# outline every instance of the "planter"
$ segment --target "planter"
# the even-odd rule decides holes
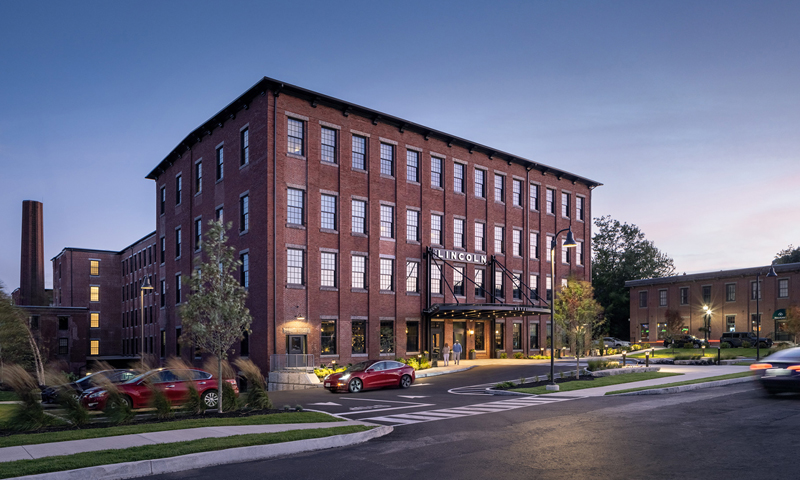
[[[476,352],[474,351],[470,351],[468,355],[470,360],[475,360],[476,358]]]
[[[438,359],[433,359],[431,362],[431,367],[434,368],[438,367],[439,366],[438,362],[439,363]]]

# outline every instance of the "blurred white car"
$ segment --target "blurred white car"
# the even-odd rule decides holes
[[[627,347],[631,346],[631,343],[614,337],[605,337],[603,339],[605,347],[610,347],[614,348],[621,347]]]

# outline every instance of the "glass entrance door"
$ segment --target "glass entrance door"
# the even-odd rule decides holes
[[[462,349],[465,346],[466,322],[453,322],[453,346],[457,340],[462,345]]]
[[[443,346],[444,342],[444,324],[441,322],[431,322],[431,359],[441,359],[441,350]]]
[[[287,351],[290,354],[306,354],[306,335],[290,335],[286,338],[288,342]]]

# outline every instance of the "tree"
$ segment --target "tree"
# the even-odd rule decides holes
[[[794,305],[787,308],[787,313],[786,320],[784,326],[785,331],[793,336],[793,341],[796,342],[797,340],[797,336],[800,335],[800,306]]]
[[[783,264],[800,262],[800,247],[794,248],[791,244],[787,247],[776,254],[773,264]]]
[[[44,384],[44,367],[38,344],[28,323],[28,318],[24,311],[13,304],[11,299],[4,291],[3,286],[0,282],[0,362],[17,364],[28,370],[34,371],[37,380],[40,385]]]
[[[224,375],[222,369],[222,361],[227,358],[228,351],[234,343],[243,339],[250,326],[252,319],[248,310],[245,306],[247,291],[235,277],[241,262],[234,258],[234,248],[226,245],[227,239],[225,232],[232,224],[225,226],[219,221],[210,221],[202,243],[204,262],[198,264],[187,282],[190,288],[190,294],[180,311],[183,331],[181,342],[188,346],[193,346],[216,356],[218,369],[218,412],[223,413],[222,403]]]
[[[671,341],[673,340],[683,333],[683,319],[677,310],[667,309],[664,315],[666,324],[666,338]]]
[[[566,287],[562,287],[557,293],[554,303],[554,320],[561,329],[567,333],[567,339],[571,351],[575,353],[576,363],[576,371],[579,371],[579,358],[591,342],[592,332],[604,321],[601,317],[602,307],[595,299],[594,291],[591,283],[573,278],[569,278]]]
[[[596,298],[605,310],[605,315],[609,322],[610,335],[625,338],[629,337],[629,326],[628,321],[630,309],[629,289],[625,287],[625,282],[629,280],[664,277],[674,275],[675,271],[673,260],[645,238],[644,234],[637,226],[619,222],[607,216],[594,219],[597,232],[593,237],[593,250],[592,277]]]

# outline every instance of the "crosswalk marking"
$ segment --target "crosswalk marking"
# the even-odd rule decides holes
[[[576,397],[529,396],[531,397],[516,397],[510,399],[465,406],[383,416],[359,419],[368,422],[377,422],[395,426],[399,426],[476,415],[501,412],[533,406],[549,404],[581,398]]]

